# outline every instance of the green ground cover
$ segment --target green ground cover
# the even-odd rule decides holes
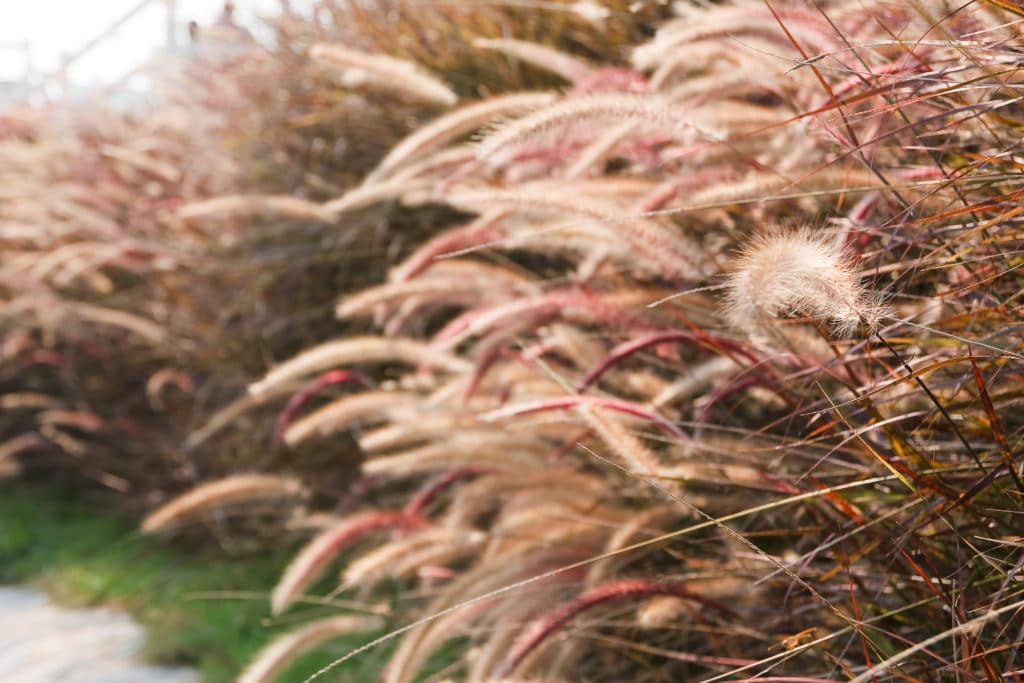
[[[139,536],[130,518],[69,489],[16,481],[0,483],[0,583],[28,584],[41,588],[63,604],[78,606],[104,605],[125,608],[146,628],[148,636],[145,654],[152,662],[189,665],[198,668],[205,683],[231,682],[247,661],[274,635],[321,612],[325,615],[339,613],[326,607],[310,606],[305,612],[270,621],[267,596],[288,557],[289,548],[226,557],[222,549],[188,550],[162,540]],[[340,639],[305,657],[280,675],[279,681],[301,681],[324,664],[346,652],[366,638]],[[372,681],[380,668],[383,655],[369,653],[348,667],[340,667],[324,680],[349,682]]]

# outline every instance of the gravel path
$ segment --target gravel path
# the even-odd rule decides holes
[[[106,608],[68,609],[55,606],[40,592],[20,587],[0,587],[0,680],[4,683],[198,683],[198,675],[187,669],[149,666],[136,661],[136,654],[143,642],[144,634],[141,628],[124,613]]]

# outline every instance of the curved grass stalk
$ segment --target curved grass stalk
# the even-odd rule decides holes
[[[288,608],[305,588],[323,572],[329,562],[346,549],[369,534],[390,529],[416,529],[428,524],[423,518],[409,515],[401,511],[370,511],[346,518],[320,533],[293,558],[275,587],[271,597],[271,606],[273,614],[279,614]]]
[[[526,41],[505,38],[499,39],[485,39],[481,38],[474,40],[473,45],[478,48],[498,51],[536,67],[552,72],[571,82],[578,82],[592,73],[592,67],[584,60],[548,46]]]
[[[417,394],[395,391],[369,391],[338,398],[308,415],[296,421],[283,431],[282,440],[287,446],[294,447],[308,439],[346,430],[354,423],[361,422],[379,423],[413,411],[420,405],[421,397]]]
[[[241,474],[205,483],[173,499],[148,515],[140,526],[143,533],[152,533],[164,530],[185,518],[202,513],[210,509],[240,502],[263,499],[302,497],[306,491],[305,487],[299,480],[289,477],[267,474]]]
[[[265,215],[274,215],[325,223],[333,222],[334,216],[318,203],[297,197],[282,195],[230,195],[186,204],[178,210],[179,217],[186,220],[237,218]]]
[[[388,56],[357,51],[337,44],[318,43],[312,46],[309,54],[313,60],[344,69],[346,73],[346,81],[349,85],[394,90],[422,100],[446,106],[452,106],[457,103],[458,97],[449,86],[414,63]]]
[[[364,179],[364,184],[371,185],[376,184],[423,155],[483,126],[496,119],[522,114],[552,104],[558,96],[554,93],[542,92],[525,92],[497,96],[464,106],[440,117],[420,128],[394,146],[376,168]]]
[[[437,367],[450,372],[459,373],[467,371],[472,367],[470,363],[453,355],[436,349],[425,343],[411,339],[372,337],[345,338],[325,343],[306,351],[275,367],[260,380],[249,386],[249,393],[257,397],[278,389],[281,385],[336,366],[364,363],[377,363],[386,362],[410,364],[416,366]]]
[[[369,631],[380,630],[384,625],[384,620],[377,617],[344,615],[315,620],[278,637],[259,651],[240,676],[236,679],[236,683],[270,683],[280,671],[293,661],[327,641],[340,636]]]

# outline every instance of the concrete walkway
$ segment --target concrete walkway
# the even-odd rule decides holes
[[[124,613],[105,608],[71,609],[54,606],[45,595],[31,589],[16,587],[0,587],[0,680],[4,683],[199,683],[198,675],[187,669],[148,666],[137,661],[136,655],[144,640],[143,630]]]

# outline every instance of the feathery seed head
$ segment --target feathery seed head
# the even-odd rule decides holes
[[[841,244],[833,236],[804,229],[793,232],[784,232],[756,238],[753,243],[737,260],[735,268],[729,277],[725,316],[731,325],[756,339],[771,337],[772,324],[776,319],[791,315],[806,315],[828,320],[834,334],[841,337],[850,336],[861,322],[873,328],[881,317],[882,310],[877,301],[861,284],[854,262]]]

